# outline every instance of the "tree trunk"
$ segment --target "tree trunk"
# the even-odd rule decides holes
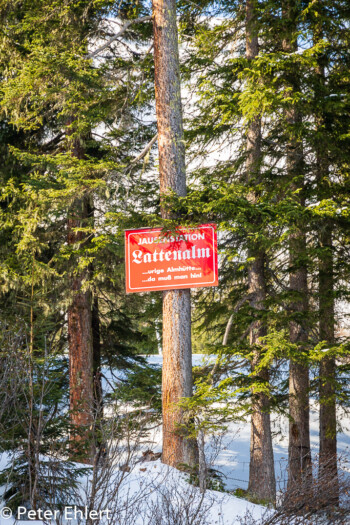
[[[288,487],[291,488],[301,484],[309,483],[311,474],[311,459],[309,417],[309,371],[308,366],[301,363],[296,359],[291,359],[289,367],[289,413],[290,417],[289,430],[289,448],[288,452],[289,468]],[[307,313],[308,309],[307,286],[307,268],[299,261],[306,251],[306,241],[304,233],[300,230],[290,236],[290,290],[294,296],[290,309],[292,316],[299,315],[303,318]],[[305,325],[293,320],[290,324],[290,339],[291,343],[299,345],[302,351],[308,341],[308,333]]]
[[[249,478],[248,492],[256,498],[274,503],[276,498],[276,488],[268,395],[252,391],[252,400],[250,455]],[[264,309],[264,302],[266,298],[265,263],[265,254],[259,245],[249,247],[249,258],[255,258],[248,268],[248,278],[250,305],[257,315]],[[247,155],[246,166],[248,183],[257,178],[260,169],[261,153],[261,119],[257,117],[248,125],[247,140]],[[246,57],[252,61],[258,54],[258,39],[255,20],[255,13],[254,0],[246,0]],[[267,334],[266,327],[261,319],[257,318],[250,327],[250,344],[253,348],[254,354],[252,366],[254,370],[259,365],[260,355],[259,347],[261,338]],[[255,379],[269,382],[269,370],[265,368],[258,372]],[[251,193],[250,198],[251,202],[255,203],[258,195]]]
[[[332,481],[333,490],[329,496],[329,503],[337,505],[339,501],[339,495],[337,461],[336,399],[336,365],[334,357],[325,357],[320,364],[319,375],[320,379],[319,388],[320,409],[319,418],[319,437],[320,441],[319,460],[319,482]],[[333,248],[332,239],[332,222],[326,218],[319,222],[319,245],[322,250],[319,260],[319,323],[320,341],[326,341],[329,347],[335,344],[335,315],[334,292]],[[316,176],[318,187],[318,196],[319,200],[329,197],[329,163],[327,155],[327,141],[318,140],[318,145],[316,153]],[[325,82],[325,66],[320,59],[316,72],[319,77],[322,86]],[[325,128],[323,114],[317,120],[317,128],[321,130]],[[322,39],[321,27],[316,29],[315,43]]]
[[[335,489],[332,493],[332,499],[331,504],[339,504],[337,462],[337,443],[336,420],[336,391],[335,387],[336,375],[336,366],[334,357],[326,357],[321,360],[319,373],[320,379],[319,390],[320,406],[319,423],[320,427],[319,474],[320,481],[324,480],[326,482],[331,480]],[[319,262],[319,309],[320,319],[319,323],[320,337],[320,341],[326,341],[330,347],[335,343],[334,330],[334,288],[333,265],[332,242],[332,231],[330,226],[326,221],[319,234],[319,242],[321,247],[325,249]]]
[[[288,467],[289,467],[288,490],[307,484],[311,481],[311,458],[309,420],[309,368],[297,359],[290,359],[289,372],[289,413],[290,417],[289,432]],[[290,309],[292,320],[290,324],[290,341],[304,350],[308,340],[308,334],[306,317],[308,313],[308,297],[307,270],[305,262],[306,248],[306,238],[303,226],[300,222],[293,225],[293,231],[290,235],[289,242],[289,257],[290,273],[289,282],[292,298]],[[302,143],[296,132],[296,128],[302,122],[298,110],[293,104],[285,112],[285,118],[289,131],[289,142],[287,146],[286,163],[287,175],[291,188],[295,193],[296,202],[302,207],[306,206],[303,194],[304,181],[303,174],[303,152]],[[297,3],[288,0],[283,3],[283,17],[286,24],[284,38],[282,42],[283,51],[287,53],[293,53],[297,51],[296,30],[296,15]],[[287,81],[288,88],[298,91],[298,80],[292,70]]]
[[[98,433],[100,432],[100,426],[103,415],[103,401],[101,375],[101,347],[100,326],[99,311],[98,298],[96,295],[93,300],[92,311],[92,326],[93,348],[93,383],[94,405],[94,412],[95,426]],[[98,443],[101,443],[100,435],[97,440]]]
[[[68,336],[69,358],[70,402],[72,433],[71,437],[72,445],[72,453],[81,461],[88,463],[92,461],[94,451],[92,444],[91,432],[93,424],[93,353],[92,320],[91,310],[92,302],[91,292],[82,290],[83,283],[87,278],[88,269],[75,272],[71,271],[70,286],[72,296],[71,303],[68,309]],[[86,226],[91,214],[91,208],[88,196],[83,196],[76,199],[70,210],[68,220],[68,236],[67,240],[69,246],[80,246],[86,238],[86,233],[74,231],[74,229]],[[83,150],[79,140],[75,139],[73,144],[72,155],[79,159],[83,159]]]
[[[198,464],[197,448],[194,440],[187,437],[185,427],[187,422],[182,409],[175,406],[183,397],[192,397],[192,367],[191,344],[191,310],[189,290],[171,290],[163,292],[163,359],[162,382],[163,426],[163,447],[162,462],[172,466],[178,466],[183,463],[192,467]]]
[[[268,396],[264,393],[260,392],[255,393],[253,388],[252,400],[250,455],[249,478],[248,492],[256,498],[274,503],[276,498],[276,488],[270,417]],[[252,309],[258,311],[264,308],[265,293],[264,254],[255,253],[255,258],[248,271],[249,285],[249,291],[252,295],[251,304]],[[253,348],[254,355],[252,366],[252,371],[259,365],[260,357],[259,344],[260,346],[260,338],[266,335],[266,328],[260,319],[258,319],[252,323],[250,331],[250,344]],[[269,381],[269,372],[267,368],[263,368],[255,374],[255,380],[260,380],[266,383]]]
[[[160,184],[161,199],[171,190],[181,197],[186,195],[185,155],[183,130],[178,47],[178,36],[176,22],[176,11],[175,0],[153,0],[154,30],[155,91],[158,137]],[[192,374],[191,327],[191,313],[190,290],[163,291],[163,363],[162,386],[163,416],[163,448],[162,461],[169,465],[176,466],[183,463],[194,466],[198,463],[195,441],[187,438],[184,428],[186,424],[183,411],[175,406],[182,397],[191,397],[193,385]],[[171,218],[171,213],[162,201],[162,218]]]

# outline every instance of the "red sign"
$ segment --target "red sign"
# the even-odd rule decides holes
[[[125,231],[126,289],[127,293],[200,287],[218,286],[217,243],[216,224],[205,224],[194,228],[184,228],[180,227],[174,232],[165,232],[160,228],[153,229],[147,228]]]

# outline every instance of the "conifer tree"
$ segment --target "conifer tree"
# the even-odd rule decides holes
[[[113,261],[114,274],[110,272],[101,285],[102,267],[107,259],[115,255],[116,235],[110,235],[115,224],[105,218],[108,212],[119,212],[114,203],[127,192],[123,186],[112,181],[113,177],[126,178],[125,167],[144,146],[141,140],[136,151],[132,144],[134,129],[125,127],[125,133],[115,128],[116,114],[121,122],[128,113],[130,125],[133,121],[131,100],[137,100],[138,81],[134,83],[134,92],[129,91],[130,64],[124,56],[121,67],[118,51],[111,53],[110,61],[93,63],[88,55],[88,47],[97,35],[106,37],[102,19],[107,14],[113,13],[114,2],[82,2],[79,6],[63,2],[28,4],[20,13],[17,25],[10,26],[13,34],[4,44],[4,52],[9,53],[2,106],[8,117],[19,129],[29,130],[39,138],[31,151],[18,149],[15,153],[29,168],[28,186],[22,193],[22,236],[29,235],[34,243],[39,224],[52,229],[57,244],[48,265],[56,276],[57,292],[61,308],[68,312],[68,342],[71,352],[71,406],[72,422],[75,427],[73,449],[85,449],[85,460],[91,460],[91,432],[94,415],[93,383],[93,368],[98,369],[97,350],[94,364],[93,348],[98,349],[98,328],[96,295],[93,302],[92,292],[100,286],[108,289],[109,301],[119,301],[122,275]],[[103,208],[99,215],[99,234],[96,235],[92,205],[95,198]],[[36,217],[28,222],[24,217],[30,216],[26,191],[36,200]],[[102,123],[112,130],[103,140],[94,139],[96,128]],[[114,325],[110,319],[108,332],[104,336],[106,358],[108,344],[113,338]],[[27,53],[20,56],[15,47],[19,38],[24,39]],[[145,125],[141,131],[146,142],[153,125]],[[142,40],[146,31],[132,35]],[[120,81],[115,71],[119,66],[120,76],[128,82]],[[141,98],[143,105],[149,95],[146,91]],[[108,302],[107,320],[113,307]],[[113,143],[116,139],[120,143],[117,151]],[[46,244],[52,244],[53,238],[47,237]],[[111,203],[108,199],[111,192],[115,197]],[[129,333],[131,349],[133,329]],[[144,58],[140,53],[139,58],[142,67]],[[134,163],[133,169],[140,166],[140,161]],[[133,68],[136,54],[132,53]],[[118,238],[120,253],[123,246]],[[128,184],[134,175],[129,173]],[[10,18],[12,14],[11,10],[5,14]],[[147,79],[143,79],[143,86],[147,86]]]
[[[309,375],[308,362],[304,363],[297,357],[290,360],[289,369],[289,412],[290,416],[288,462],[288,483],[290,489],[308,479],[311,474],[311,461],[309,415]],[[308,312],[308,291],[306,257],[306,234],[302,220],[297,217],[290,230],[289,245],[289,287],[292,295],[290,307],[292,318],[290,325],[290,337],[291,343],[296,344],[304,353],[308,338],[307,316]],[[303,144],[301,137],[302,115],[294,104],[286,104],[285,117],[288,141],[286,148],[286,170],[289,184],[299,209],[300,216],[305,205]],[[298,49],[297,37],[298,5],[291,1],[284,1],[283,10],[284,31],[282,43],[282,49],[286,54],[295,53]],[[298,74],[297,69],[292,69],[286,76],[286,97],[300,90]]]
[[[337,444],[336,436],[337,432],[336,413],[336,399],[335,395],[336,381],[335,371],[336,367],[335,356],[321,359],[319,374],[320,380],[319,392],[320,408],[319,416],[320,420],[319,425],[320,433],[319,468],[323,475],[327,475],[333,478],[335,486],[337,485]],[[331,348],[335,343],[335,298],[334,289],[333,234],[332,220],[324,219],[319,229],[318,240],[320,251],[318,275],[319,299],[319,335],[320,341],[325,341]],[[329,196],[330,175],[329,170],[329,156],[327,152],[327,145],[323,139],[322,129],[325,124],[322,112],[315,117],[316,125],[316,132],[318,136],[316,156],[316,176],[318,191],[318,199],[321,201]],[[320,56],[318,60],[318,64],[315,72],[318,77],[320,86],[320,93],[325,87],[325,68],[324,57]],[[318,44],[323,37],[322,28],[318,27],[315,32],[314,45]],[[332,502],[337,503],[336,497]]]
[[[342,278],[339,269],[344,265],[340,247],[344,233],[342,219],[338,220],[342,198],[338,192],[341,187],[343,192],[346,186],[344,177],[347,161],[347,149],[343,141],[347,138],[342,132],[346,88],[347,80],[341,74],[349,60],[346,39],[346,31],[340,29],[349,17],[348,6],[341,2],[315,2],[308,12],[307,22],[313,45],[315,61],[313,67],[312,85],[314,92],[313,110],[314,116],[314,132],[310,141],[314,154],[314,169],[316,210],[328,209],[328,213],[316,213],[314,224],[316,235],[317,258],[315,267],[317,271],[319,340],[322,348],[319,371],[319,416],[320,442],[318,479],[332,479],[334,489],[329,496],[329,504],[338,504],[337,428],[336,403],[340,388],[339,378],[343,359],[341,348],[341,339],[336,337],[337,324],[336,319],[336,302],[337,290],[341,289]],[[339,210],[336,214],[329,211],[332,207]]]
[[[252,495],[260,499],[274,502],[276,497],[274,462],[273,455],[269,406],[269,401],[265,392],[253,392],[252,397],[251,432],[249,476],[248,492]],[[249,245],[248,257],[251,262],[248,267],[248,292],[251,309],[258,314],[265,308],[266,292],[265,263],[265,255],[263,247],[257,243]],[[261,120],[259,115],[252,119],[247,128],[247,156],[246,165],[248,186],[253,186],[260,183],[261,143]],[[246,1],[246,57],[250,61],[257,57],[259,52],[258,45],[258,29],[256,3],[251,0]],[[254,355],[252,365],[253,372],[259,364],[259,359],[261,340],[267,333],[265,321],[259,317],[251,323],[249,336]],[[257,376],[267,384],[269,379],[269,373],[267,368],[260,369]],[[258,196],[252,188],[249,196],[250,202],[256,203]],[[259,224],[257,220],[256,229],[259,230]]]

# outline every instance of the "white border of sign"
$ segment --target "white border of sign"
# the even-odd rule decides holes
[[[143,233],[147,234],[147,230],[151,230],[154,232],[161,232],[163,228],[149,228],[144,230],[145,232],[132,233],[128,234],[129,230],[126,231],[128,238],[128,243],[127,241],[128,249],[128,266],[129,288],[131,290],[142,290],[147,291],[147,288],[152,288],[151,292],[155,288],[163,288],[164,290],[164,285],[156,286],[154,285],[143,288],[139,287],[132,287],[130,283],[131,278],[130,263],[131,258],[130,255],[130,247],[129,236],[134,235],[139,235]],[[216,281],[216,277],[215,253],[213,249],[213,273],[214,277],[212,281],[208,282],[198,282],[198,286],[204,286],[208,284],[212,284]],[[212,245],[214,248],[215,232],[215,228],[209,225],[207,226],[202,226],[201,229],[212,229]],[[184,288],[183,283],[182,284],[174,285],[168,289],[173,289],[177,288],[182,289]],[[196,287],[196,282],[191,282],[191,285],[195,285],[192,287]],[[188,230],[196,230],[196,228],[188,228]],[[186,232],[186,227],[182,229]],[[189,286],[186,288],[190,288],[193,286]],[[126,245],[125,248],[126,251]]]

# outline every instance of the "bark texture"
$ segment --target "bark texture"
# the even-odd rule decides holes
[[[291,359],[289,373],[289,416],[290,414],[288,461],[289,470],[288,474],[288,487],[291,491],[297,485],[308,484],[311,479],[311,462],[309,416],[309,373],[308,366],[302,363],[297,359]],[[306,346],[308,339],[307,320],[308,304],[307,268],[305,263],[306,251],[306,238],[302,222],[293,223],[289,241],[289,262],[290,268],[289,285],[292,298],[290,305],[290,309],[292,320],[290,324],[290,342],[300,345],[301,349]],[[303,176],[303,154],[302,143],[297,134],[297,129],[301,122],[301,117],[296,107],[292,105],[285,110],[285,118],[289,133],[286,156],[286,165],[288,181],[292,190],[296,192],[295,199],[302,209],[305,205],[305,198],[303,194],[304,181]],[[283,50],[287,53],[297,52],[297,43],[295,39],[296,29],[296,14],[297,4],[288,0],[283,3],[283,17],[285,21],[285,32],[282,44]],[[298,78],[291,72],[290,77],[286,79],[288,88],[298,90]]]
[[[290,488],[296,484],[308,482],[311,475],[311,461],[309,415],[309,367],[291,358],[289,374],[289,413],[290,417],[289,430],[289,447],[288,451],[289,461],[289,473],[288,484]],[[295,318],[299,313],[301,320],[308,310],[307,289],[307,271],[305,266],[300,266],[300,258],[306,249],[306,241],[303,232],[298,232],[290,237],[290,290],[294,295],[294,299],[290,306],[291,312]],[[290,341],[303,347],[307,343],[308,337],[307,329],[304,323],[293,320],[290,324]]]
[[[265,393],[252,391],[252,404],[250,450],[250,459],[248,492],[252,495],[260,500],[268,501],[274,503],[276,498],[276,487],[273,450],[272,444],[271,427],[268,396]],[[251,303],[251,307],[257,311],[263,309],[266,292],[265,286],[264,261],[264,255],[260,253],[255,255],[254,261],[251,265],[248,272],[249,280],[249,291],[252,295]],[[259,345],[261,337],[266,336],[266,329],[261,320],[257,320],[252,323],[250,334],[250,345],[255,348],[252,366],[253,373],[255,368],[259,365],[260,357]],[[269,372],[267,368],[263,368],[256,373],[255,380],[260,380],[266,383],[269,381]]]
[[[68,311],[68,333],[70,400],[71,422],[73,429],[72,438],[72,454],[79,454],[79,459],[87,463],[91,463],[94,452],[91,442],[91,432],[93,424],[93,406],[94,402],[93,389],[93,348],[92,325],[92,299],[90,291],[82,291],[83,283],[87,276],[87,271],[71,272],[70,287],[72,298]],[[84,232],[73,231],[86,225],[92,212],[88,197],[83,196],[75,201],[71,207],[67,223],[68,234],[67,239],[69,246],[78,246],[85,241],[86,236]],[[75,139],[71,154],[77,158],[83,158],[84,154],[80,141]]]
[[[264,393],[252,391],[252,400],[249,481],[248,492],[260,500],[275,502],[276,494],[276,488],[270,417],[268,396]],[[256,245],[249,248],[249,257],[254,259],[248,268],[248,289],[251,309],[256,312],[257,319],[250,326],[250,345],[254,348],[253,371],[259,365],[260,357],[259,345],[262,337],[266,335],[266,327],[260,317],[259,313],[264,310],[264,302],[266,298],[265,255],[261,247]],[[261,154],[261,119],[257,117],[249,124],[247,134],[247,153],[246,166],[248,183],[256,178],[260,168]],[[258,39],[255,20],[255,0],[246,0],[246,57],[252,61],[258,54]],[[265,368],[257,372],[256,380],[260,379],[266,383],[269,379],[269,370]],[[257,199],[257,194],[251,193],[250,200],[254,203]]]
[[[96,421],[96,425],[98,426],[103,416],[103,398],[102,393],[101,370],[101,343],[100,326],[99,311],[98,298],[96,295],[93,300],[92,311],[92,326],[93,348],[93,383],[94,405],[94,417]]]
[[[171,212],[166,206],[163,198],[171,190],[181,197],[186,195],[185,153],[183,131],[178,46],[178,37],[176,21],[176,6],[174,0],[153,0],[154,42],[155,77],[155,91],[158,138],[161,201],[163,218],[171,218]],[[193,467],[198,463],[198,455],[195,441],[187,438],[184,428],[186,424],[183,411],[175,405],[181,398],[192,396],[193,381],[192,376],[191,325],[191,311],[190,290],[172,290],[163,292],[163,364],[162,385],[163,417],[163,447],[162,462],[172,466],[187,464]]]
[[[156,109],[158,133],[159,166],[160,170],[160,192],[162,197],[172,190],[181,196],[186,196],[185,148],[184,143],[179,64],[178,43],[178,35],[176,21],[176,6],[174,0],[153,0],[154,32],[155,87]],[[162,215],[167,217],[170,213],[163,207]]]
[[[177,466],[184,464],[194,466],[198,463],[197,448],[193,439],[188,439],[185,428],[180,429],[178,425],[186,425],[186,421],[182,410],[176,406],[180,398],[191,397],[193,385],[192,380],[191,328],[191,310],[189,290],[171,290],[163,292],[163,361],[162,384],[163,424],[163,448],[162,461],[168,465]]]

